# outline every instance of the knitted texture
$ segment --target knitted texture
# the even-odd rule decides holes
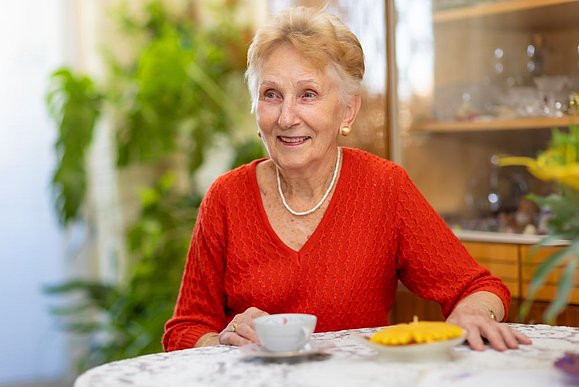
[[[173,317],[166,324],[163,344],[166,351],[193,347],[199,338],[209,332],[221,332],[234,316],[253,306],[270,313],[301,312],[318,316],[317,332],[388,325],[387,315],[393,303],[399,278],[411,291],[422,297],[439,302],[446,317],[458,301],[474,292],[485,290],[498,294],[507,310],[511,295],[502,281],[477,264],[443,220],[426,201],[401,167],[364,151],[344,148],[342,170],[331,201],[319,225],[300,251],[294,251],[282,242],[269,223],[261,199],[256,177],[257,160],[227,173],[216,180],[207,193],[201,205],[189,250],[180,291]]]

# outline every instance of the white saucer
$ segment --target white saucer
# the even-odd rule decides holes
[[[300,350],[292,352],[272,352],[267,350],[259,345],[254,343],[246,345],[240,347],[241,352],[248,356],[266,358],[289,358],[302,357],[321,354],[326,354],[326,350],[336,346],[330,342],[322,342],[310,341]]]
[[[406,361],[421,360],[447,360],[451,358],[451,352],[452,348],[464,342],[466,336],[466,332],[459,337],[443,341],[421,344],[415,344],[391,346],[377,344],[370,341],[368,337],[357,334],[351,334],[352,339],[365,346],[375,350],[382,356],[394,360]]]

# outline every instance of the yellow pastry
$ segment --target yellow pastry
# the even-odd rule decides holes
[[[394,346],[399,345],[403,345],[424,343],[428,343],[447,340],[461,336],[464,332],[462,328],[456,325],[444,322],[426,321],[419,321],[415,315],[413,322],[409,323],[398,324],[386,327],[376,332],[370,337],[370,341],[377,344]]]

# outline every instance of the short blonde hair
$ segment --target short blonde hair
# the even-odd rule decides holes
[[[362,46],[357,38],[337,16],[325,13],[322,9],[303,7],[295,7],[283,11],[256,32],[248,51],[246,77],[252,101],[252,111],[255,111],[258,99],[260,73],[264,62],[273,51],[284,44],[288,44],[295,48],[319,70],[325,69],[328,65],[335,70],[336,74],[341,82],[340,87],[343,102],[358,92],[364,75],[365,67]]]

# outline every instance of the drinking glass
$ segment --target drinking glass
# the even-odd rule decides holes
[[[562,96],[562,92],[569,79],[564,76],[543,76],[534,78],[534,82],[540,91],[544,101],[543,108],[543,115],[551,117],[559,117],[563,116],[565,108]]]

